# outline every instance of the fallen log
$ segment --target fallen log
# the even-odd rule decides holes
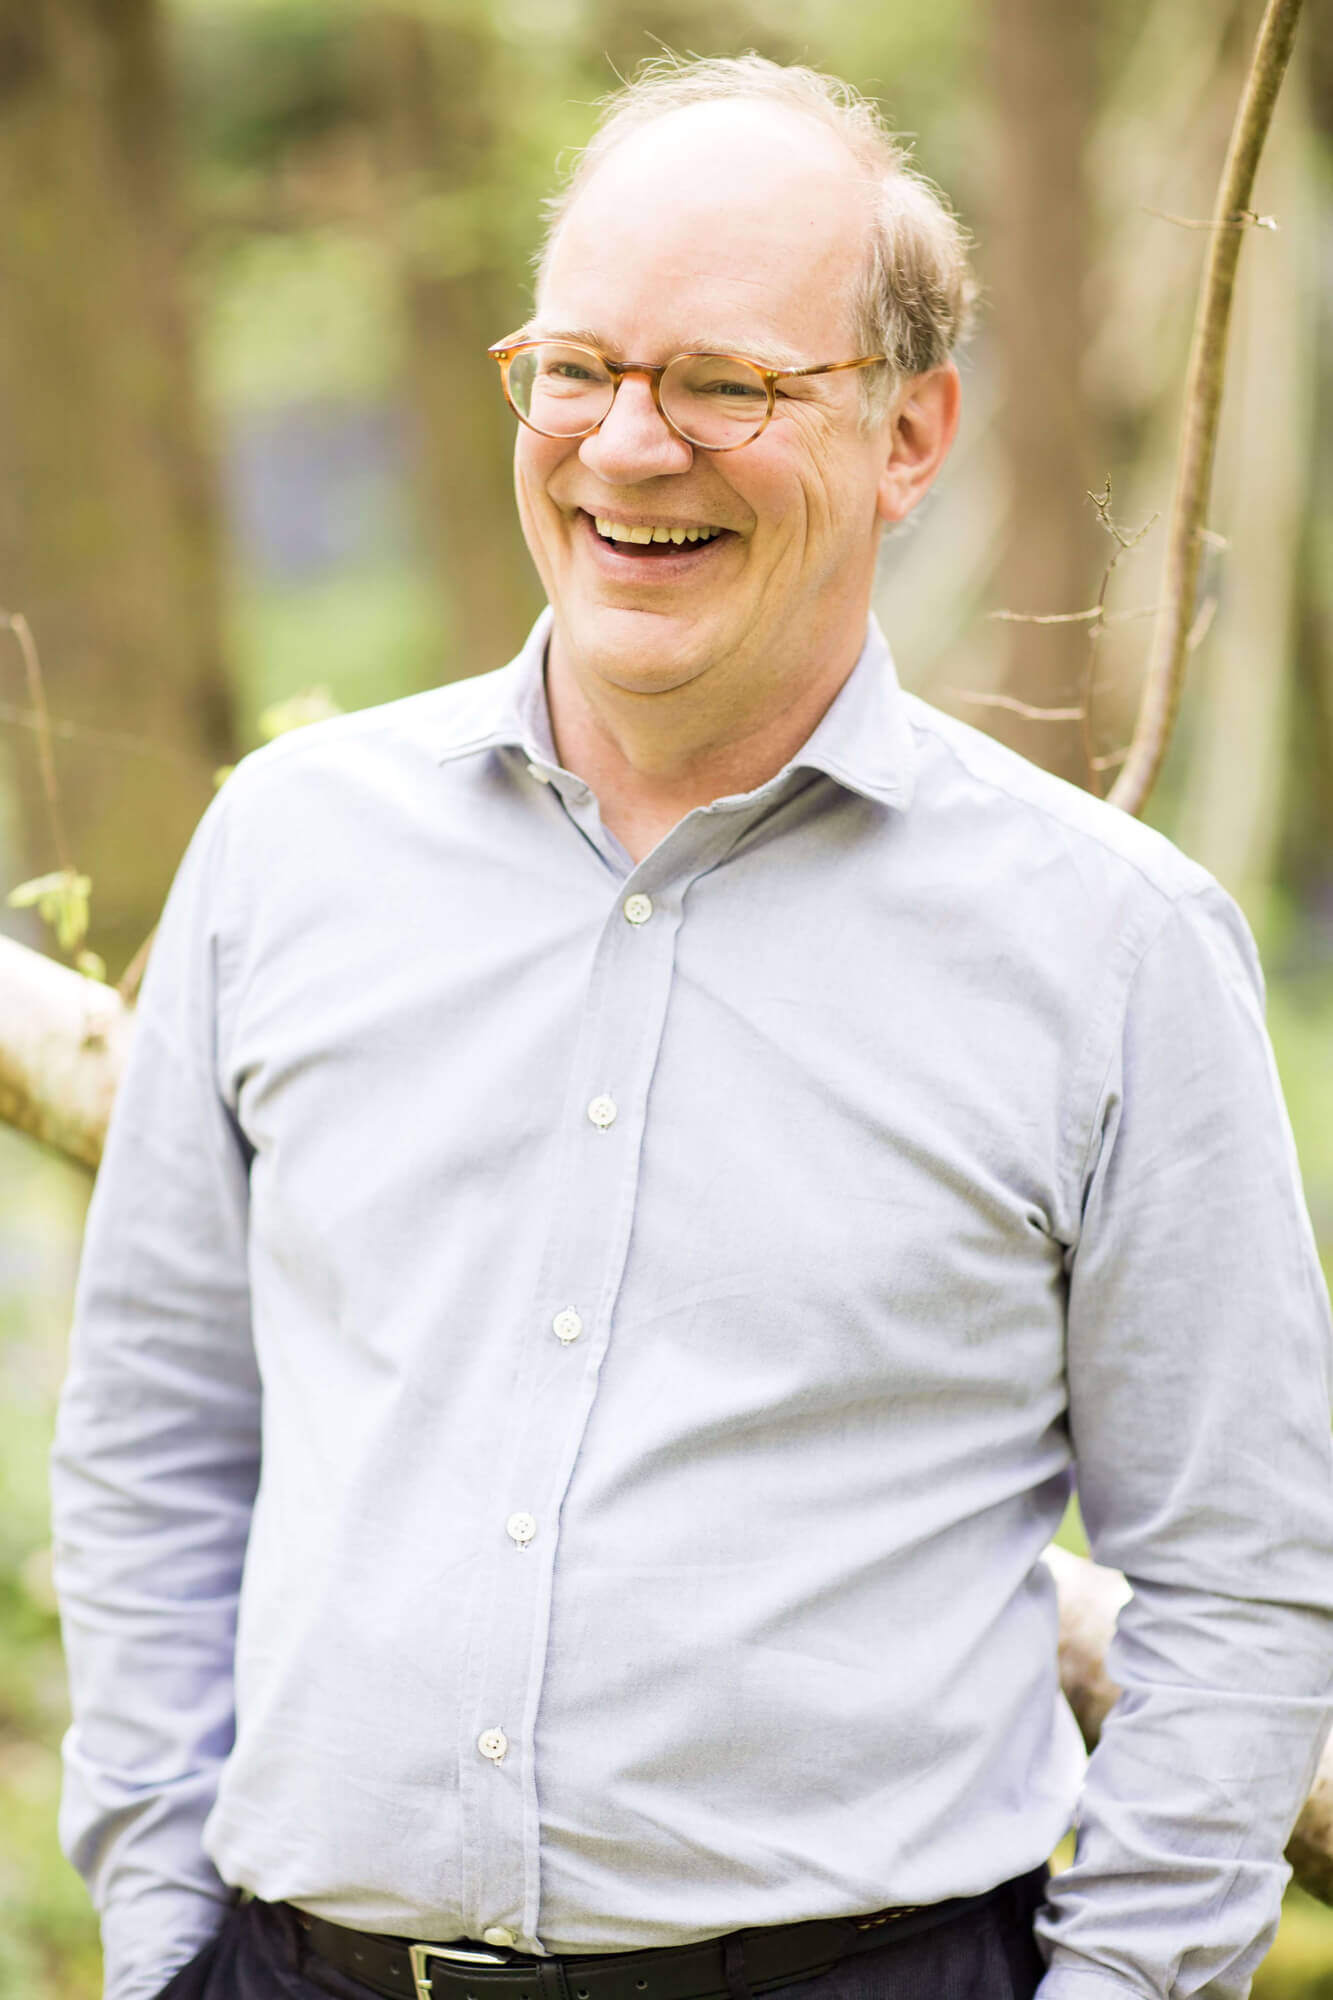
[[[132,1030],[133,1016],[115,989],[5,937],[0,937],[0,1119],[91,1170],[100,1159],[106,1124]]]

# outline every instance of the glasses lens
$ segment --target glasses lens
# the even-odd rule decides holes
[[[577,436],[593,429],[609,413],[614,385],[599,356],[592,350],[563,342],[543,342],[518,352],[510,363],[508,382],[510,396],[519,415],[536,430],[551,436]]]
[[[744,442],[762,428],[768,413],[768,398],[764,379],[750,363],[727,356],[687,355],[674,360],[661,378],[660,395],[663,409],[680,432],[695,443],[708,448],[728,448]]]

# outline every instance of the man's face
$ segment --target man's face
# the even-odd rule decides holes
[[[735,686],[863,626],[881,521],[895,515],[883,481],[891,423],[859,424],[858,372],[781,383],[773,418],[758,438],[726,454],[689,446],[662,423],[645,377],[627,377],[598,432],[581,440],[550,439],[519,427],[515,479],[524,532],[556,615],[556,639],[578,674],[647,695],[713,676]],[[704,104],[665,116],[620,143],[578,196],[553,246],[531,333],[589,336],[614,360],[657,364],[699,348],[744,354],[772,367],[851,359],[856,353],[849,298],[866,252],[869,196],[838,137],[809,120],[752,101]],[[651,546],[605,539],[597,520],[627,525],[721,529],[712,540]]]

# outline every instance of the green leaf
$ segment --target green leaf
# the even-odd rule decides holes
[[[6,901],[10,907],[19,908],[32,907],[42,898],[59,889],[66,879],[65,871],[58,871],[22,882],[8,893]]]
[[[6,900],[11,907],[22,908],[36,906],[41,919],[53,928],[61,951],[70,953],[80,946],[88,928],[91,879],[73,870],[61,870],[23,883],[9,892]]]
[[[259,731],[266,741],[291,730],[333,717],[343,712],[327,686],[320,685],[305,689],[265,709],[258,718]]]

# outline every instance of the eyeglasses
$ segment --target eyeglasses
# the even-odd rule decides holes
[[[659,365],[619,363],[584,344],[549,339],[498,343],[487,350],[499,364],[505,397],[522,423],[543,436],[568,439],[591,435],[606,418],[623,379],[631,373],[647,377],[656,409],[669,429],[690,444],[716,452],[738,449],[760,435],[774,413],[777,381],[861,368],[887,360],[878,355],[799,368],[767,368],[745,357],[714,353],[681,353]]]

